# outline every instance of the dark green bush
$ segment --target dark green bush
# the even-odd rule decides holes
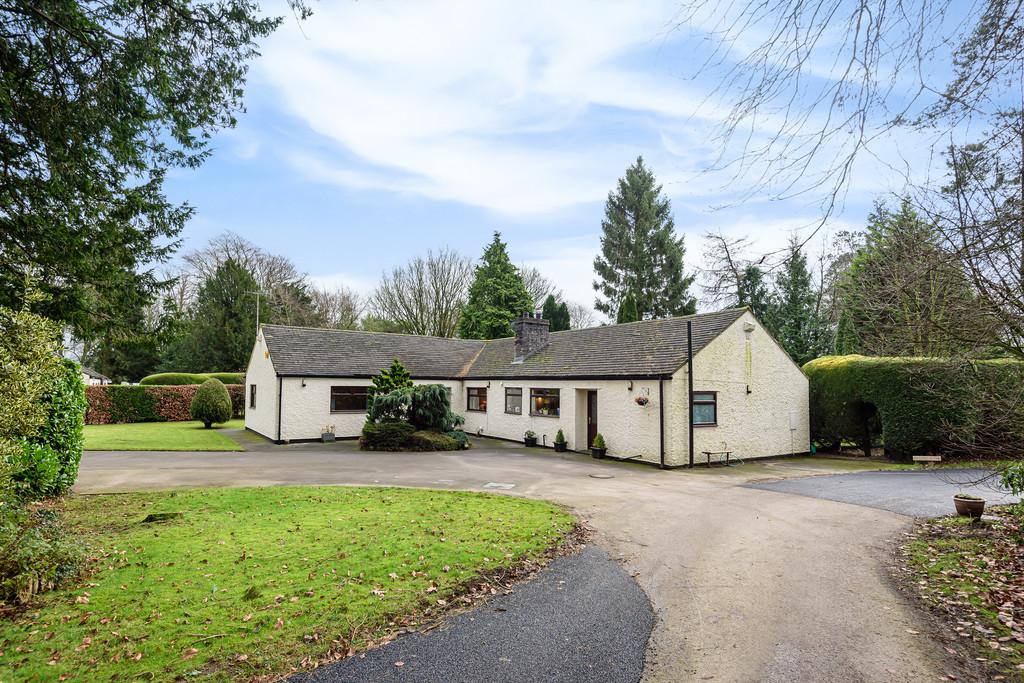
[[[412,399],[412,388],[403,388],[383,394],[376,394],[368,397],[367,416],[369,421],[373,423],[398,422],[405,421],[408,417]]]
[[[243,384],[245,375],[241,373],[231,372],[197,373],[168,372],[166,373],[158,373],[146,376],[138,382],[142,385],[188,385],[192,384],[201,385],[208,379],[213,378],[220,380],[223,384]]]
[[[49,445],[27,441],[23,443],[22,453],[11,458],[10,463],[13,469],[12,477],[16,494],[22,501],[38,501],[61,494],[61,454]]]
[[[82,379],[80,366],[73,361],[64,360],[50,392],[45,399],[47,410],[47,420],[40,432],[33,438],[31,442],[47,446],[57,454],[57,477],[55,489],[46,495],[57,495],[68,491],[76,481],[83,447],[84,436],[84,421],[86,408],[85,387]]]
[[[852,355],[820,358],[805,364],[804,370],[810,381],[811,439],[827,446],[852,441],[864,447],[872,441],[881,441],[889,458],[904,459],[920,453],[970,451],[970,445],[980,440],[1011,445],[1019,441],[1012,430],[1024,422],[1024,414],[1008,414],[1000,404],[1000,396],[1015,388],[1019,392],[1024,377],[1024,364],[1010,361],[978,361],[967,363],[925,358],[877,358]]]
[[[415,451],[445,451],[460,450],[459,442],[453,437],[437,432],[425,430],[412,432],[408,440],[408,449]]]
[[[426,430],[438,432],[445,432],[453,430],[464,423],[464,417],[451,412],[450,395],[448,388],[439,384],[426,384],[413,387],[411,395],[411,405],[409,411],[409,418],[418,430]]]
[[[361,448],[365,450],[386,451],[398,451],[406,449],[409,438],[415,430],[414,426],[407,422],[385,422],[375,423],[368,421],[364,425],[359,443]]]
[[[445,435],[453,439],[457,442],[459,449],[468,449],[470,446],[469,440],[467,435],[462,429],[445,432]]]
[[[0,601],[7,603],[25,603],[35,594],[51,589],[74,577],[80,568],[81,556],[76,543],[65,535],[56,512],[49,509],[16,505],[5,505],[0,508]]]
[[[215,423],[223,423],[229,421],[232,415],[232,402],[226,387],[218,379],[210,378],[199,387],[191,403],[190,412],[193,419],[203,422],[205,428],[209,428]]]

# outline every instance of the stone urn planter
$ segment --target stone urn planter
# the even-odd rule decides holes
[[[982,498],[968,494],[958,493],[953,496],[955,508],[958,515],[977,519],[981,517],[984,511],[986,501]]]
[[[333,442],[336,440],[335,433],[335,427],[332,425],[328,425],[322,429],[321,434],[321,439],[323,443]]]
[[[537,438],[535,433],[531,431],[527,431],[524,435],[524,442],[525,446],[530,447],[535,447],[537,444]]]
[[[607,452],[607,449],[605,441],[602,435],[599,432],[595,437],[591,446],[590,450],[593,458],[598,459],[604,458]]]
[[[555,452],[567,452],[567,442],[554,442],[554,448]]]

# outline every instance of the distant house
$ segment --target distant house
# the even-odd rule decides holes
[[[108,377],[94,370],[83,365],[81,366],[82,376],[84,384],[88,386],[95,385],[102,385],[111,384],[112,380]]]
[[[339,437],[358,437],[364,422],[370,378],[398,357],[417,383],[440,383],[451,389],[453,409],[464,416],[467,433],[520,441],[529,429],[547,446],[561,428],[571,450],[585,451],[599,431],[605,438],[609,455],[673,467],[689,463],[691,451],[696,462],[721,460],[725,450],[742,459],[806,452],[809,448],[808,383],[802,371],[746,308],[697,315],[550,333],[547,321],[527,315],[514,321],[515,337],[486,341],[264,325],[258,334],[247,370],[246,427],[278,443],[318,439],[323,425],[334,424]],[[690,401],[688,347],[693,346],[693,393]]]

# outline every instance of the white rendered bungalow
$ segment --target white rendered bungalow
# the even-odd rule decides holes
[[[745,307],[698,315],[549,333],[547,321],[528,315],[514,321],[515,337],[489,341],[463,340],[409,335],[262,325],[247,370],[246,428],[279,443],[319,439],[323,426],[334,424],[338,438],[358,437],[364,422],[369,379],[398,357],[417,383],[439,383],[451,388],[453,410],[464,416],[466,433],[521,441],[526,430],[536,432],[539,444],[550,445],[561,428],[571,450],[586,451],[598,431],[604,436],[610,457],[632,459],[668,467],[733,458],[756,458],[807,452],[809,448],[808,382],[801,370]]]

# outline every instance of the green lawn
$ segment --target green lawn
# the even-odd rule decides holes
[[[91,573],[77,586],[48,594],[23,613],[0,623],[0,681],[242,680],[270,677],[363,647],[425,617],[436,616],[473,577],[542,554],[574,526],[574,517],[552,504],[498,495],[409,489],[323,487],[278,487],[245,489],[207,489],[74,497],[66,503],[65,517],[88,550]],[[183,518],[161,523],[141,523],[152,512],[183,512]]]
[[[157,450],[180,451],[240,451],[245,449],[221,431],[227,428],[244,428],[244,421],[239,419],[205,430],[201,422],[153,422],[124,424],[90,425],[85,426],[85,450]]]

